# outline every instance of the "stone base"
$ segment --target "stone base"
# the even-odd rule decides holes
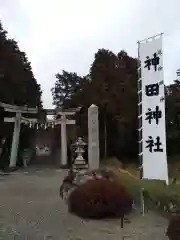
[[[85,171],[83,170],[87,171],[88,167],[88,165],[86,164],[74,164],[72,167],[72,169],[78,172],[79,171],[83,171],[81,170]]]
[[[12,167],[10,167],[6,169],[6,172],[15,172],[13,171],[19,170],[20,167],[16,166]]]

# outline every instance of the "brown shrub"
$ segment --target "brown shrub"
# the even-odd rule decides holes
[[[111,217],[122,217],[128,213],[132,210],[132,205],[133,201],[131,197],[123,186],[116,182],[105,179],[97,179],[99,180],[92,179],[94,180],[89,180],[83,184],[78,187],[70,194],[68,202],[69,211],[81,217],[86,218],[95,218],[97,219]]]
[[[169,225],[167,229],[167,233],[166,234],[170,240],[179,240],[180,238],[180,214],[174,216],[172,216],[174,217],[170,220]]]

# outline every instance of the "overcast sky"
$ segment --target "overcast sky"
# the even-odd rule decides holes
[[[106,48],[111,50],[116,53],[123,49],[133,56],[137,56],[137,41],[162,32],[164,33],[164,39],[163,43],[164,51],[165,83],[169,83],[176,78],[176,71],[180,66],[180,0],[150,0],[65,0],[0,0],[0,15],[4,28],[8,31],[9,35],[17,40],[21,49],[27,53],[28,57],[32,64],[33,71],[43,90],[43,100],[45,108],[52,107],[52,98],[50,89],[53,87],[55,80],[55,73],[59,72],[63,69],[70,71],[74,71],[81,75],[87,74],[95,52],[100,48]]]

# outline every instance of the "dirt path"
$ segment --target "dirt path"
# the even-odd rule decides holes
[[[122,235],[127,236],[123,239],[144,240],[166,240],[165,233],[167,225],[167,221],[153,213],[149,213],[143,217],[138,213],[133,213],[130,217],[131,223],[125,225],[123,232],[120,228],[120,220],[110,221],[84,221],[68,213],[66,206],[59,196],[59,187],[65,172],[45,169],[36,173],[34,169],[30,169],[28,173],[18,172],[10,176],[0,177],[0,240],[22,239],[37,240],[50,239],[73,240],[79,240],[83,239],[92,240],[122,240]]]

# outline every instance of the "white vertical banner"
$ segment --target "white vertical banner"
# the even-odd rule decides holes
[[[163,73],[163,66],[162,43],[162,34],[156,37],[148,39],[139,43],[139,55],[141,63],[142,94],[142,143],[143,165],[143,178],[150,179],[165,180],[168,185],[168,171],[167,162],[166,143],[165,108],[164,84]]]

